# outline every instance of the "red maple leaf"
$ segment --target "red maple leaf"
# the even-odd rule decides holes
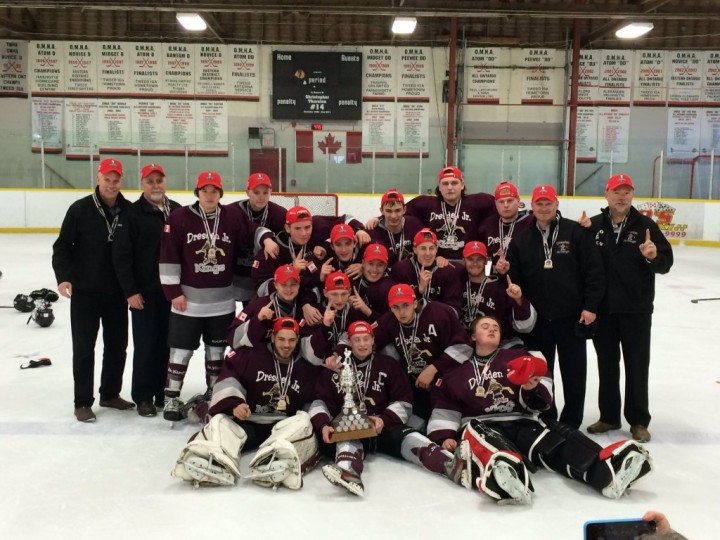
[[[332,134],[327,134],[324,139],[318,142],[318,146],[321,151],[326,155],[331,154],[336,154],[340,150],[342,146],[342,142],[336,140]]]

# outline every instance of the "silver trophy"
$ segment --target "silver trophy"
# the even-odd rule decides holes
[[[373,437],[378,435],[366,413],[366,408],[364,402],[357,404],[355,400],[358,391],[357,374],[351,359],[351,351],[346,349],[341,371],[333,375],[333,380],[338,388],[339,392],[343,394],[343,403],[341,411],[331,422],[334,431],[330,436],[330,442],[338,442]]]

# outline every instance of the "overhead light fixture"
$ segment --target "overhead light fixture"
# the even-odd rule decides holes
[[[417,24],[417,19],[414,17],[395,17],[392,26],[392,32],[396,34],[410,34],[414,31]]]
[[[632,22],[620,28],[616,31],[616,37],[623,39],[633,39],[642,36],[651,31],[654,27],[653,23],[647,22]]]
[[[207,29],[207,25],[203,18],[197,13],[177,13],[176,16],[177,21],[188,31],[202,31]]]

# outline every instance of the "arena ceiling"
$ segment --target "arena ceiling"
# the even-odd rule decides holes
[[[583,48],[710,49],[720,49],[720,0],[308,0],[286,2],[275,0],[198,0],[178,1],[102,0],[93,3],[73,0],[0,0],[0,39],[47,40],[93,40],[211,42],[344,46],[367,45],[448,45],[452,18],[457,17],[459,42],[472,46],[540,47],[565,48],[570,41],[575,21],[579,21]],[[615,38],[614,32],[624,21],[652,21],[655,29],[643,39],[626,41]],[[175,21],[175,12],[200,12],[210,27],[202,33],[187,33]],[[418,24],[415,33],[408,37],[393,36],[390,29],[393,16],[417,16]]]

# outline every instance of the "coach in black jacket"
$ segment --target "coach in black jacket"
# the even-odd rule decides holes
[[[166,197],[166,177],[162,166],[153,163],[143,167],[141,171],[141,186],[143,193],[123,215],[113,247],[113,259],[117,275],[125,297],[131,310],[134,351],[133,355],[132,398],[137,405],[138,414],[147,417],[156,416],[156,406],[162,407],[169,354],[167,339],[170,303],[165,297],[159,278],[159,262],[160,240],[165,222],[171,211],[181,206]]]
[[[596,243],[601,253],[607,277],[607,290],[598,314],[598,330],[593,340],[598,359],[600,419],[586,429],[593,434],[621,428],[620,347],[624,361],[625,389],[624,417],[630,425],[633,438],[641,442],[650,441],[650,434],[647,428],[650,422],[648,391],[652,317],[655,292],[655,275],[668,273],[673,263],[673,254],[671,246],[655,222],[632,207],[634,188],[631,177],[620,174],[611,177],[608,181],[605,195],[609,205],[590,220]]]
[[[78,200],[69,207],[53,249],[52,262],[60,294],[71,299],[71,330],[73,346],[73,364],[75,415],[80,422],[93,422],[96,418],[91,408],[94,401],[94,350],[100,323],[102,320],[104,348],[100,390],[100,406],[120,409],[132,408],[133,404],[120,398],[128,337],[127,306],[114,270],[112,258],[112,247],[120,216],[130,204],[120,193],[122,185],[122,164],[116,159],[106,159],[100,162],[96,180],[97,186],[93,194]]]
[[[532,207],[537,223],[514,238],[510,245],[507,257],[511,279],[519,285],[538,313],[538,321],[528,341],[535,348],[539,348],[546,357],[549,370],[553,373],[556,349],[562,377],[564,405],[559,419],[577,429],[582,422],[586,387],[587,355],[585,338],[577,332],[576,323],[590,325],[594,322],[605,287],[605,277],[599,252],[593,242],[592,235],[576,222],[562,217],[558,211],[558,198],[552,186],[542,185],[533,190]],[[554,405],[547,416],[557,416],[557,410]]]

